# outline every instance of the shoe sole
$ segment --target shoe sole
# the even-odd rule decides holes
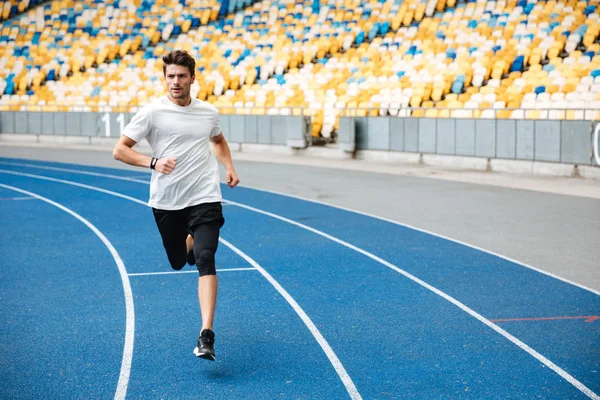
[[[193,352],[198,358],[202,358],[208,360],[213,361],[217,360],[215,356],[208,353],[200,353],[198,349],[198,347],[196,347]]]

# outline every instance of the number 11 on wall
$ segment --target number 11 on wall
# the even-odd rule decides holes
[[[105,125],[105,136],[110,138],[111,134],[111,121],[110,115],[109,113],[105,113],[101,120]],[[120,128],[119,134],[124,130],[125,124],[125,118],[123,113],[120,113],[117,117],[116,119],[119,124],[119,130]]]

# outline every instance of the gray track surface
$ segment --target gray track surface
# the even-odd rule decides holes
[[[312,199],[382,217],[476,246],[526,264],[600,292],[600,199],[595,194],[600,192],[600,181],[566,178],[524,178],[533,190],[514,189],[510,187],[467,182],[401,174],[367,172],[329,167],[274,163],[273,158],[266,154],[253,158],[267,161],[243,161],[244,155],[233,153],[235,165],[243,185]],[[127,169],[136,169],[115,161],[109,149],[88,150],[63,148],[47,148],[38,146],[20,147],[12,145],[0,147],[0,156],[93,165]],[[480,180],[486,173],[459,174],[458,180]],[[417,170],[416,174],[444,175],[445,171]],[[548,193],[539,188],[545,187],[559,188],[564,194]],[[500,176],[500,181],[517,182],[520,177]],[[580,187],[595,195],[587,197],[577,196]],[[372,169],[373,164],[361,161],[366,168]]]

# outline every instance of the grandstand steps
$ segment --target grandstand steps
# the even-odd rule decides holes
[[[102,66],[109,66],[116,61],[118,62],[123,59],[125,55],[136,56],[134,55],[142,56],[148,48],[153,49],[157,46],[167,43],[170,38],[165,38],[159,35],[150,39],[145,47],[143,41],[138,34],[135,40],[130,43],[126,40],[118,47],[114,47],[109,50],[105,48],[101,49],[99,53],[104,54],[101,58],[92,58],[92,61],[88,55],[85,62],[74,63],[71,57],[64,62],[70,67],[59,69],[58,64],[51,71],[51,73],[44,73],[42,78],[30,78],[26,84],[21,83],[22,79],[17,79],[13,89],[15,94],[32,96],[36,95],[39,89],[46,87],[48,82],[63,81],[67,81],[75,76],[80,76],[80,73],[85,73],[90,68],[96,69]],[[59,0],[50,1],[43,4],[52,3],[52,10],[60,10]],[[135,0],[122,0],[120,10],[124,10],[129,6],[129,2]],[[213,12],[214,20],[200,21],[206,25],[215,20],[224,17],[220,17]],[[239,8],[241,1],[229,3],[230,7]],[[1,83],[2,79],[2,75],[0,75],[0,98],[2,97],[4,90]],[[92,7],[96,6],[96,2],[90,0],[86,3]],[[78,14],[79,17],[89,10],[85,9]],[[173,37],[177,36],[177,30],[175,28]],[[250,7],[257,1],[255,0],[247,7]],[[107,28],[94,28],[102,30]],[[103,9],[107,5],[103,3]],[[10,91],[5,94],[12,94]],[[56,18],[59,15],[54,14]],[[56,7],[53,3],[57,3]]]
[[[29,11],[39,6],[42,6],[50,1],[47,0],[27,0],[11,1],[7,0],[3,1],[0,0],[0,22],[4,22],[11,19],[16,18]]]
[[[585,115],[567,108],[581,106],[580,92],[589,104],[596,89],[592,66],[582,67],[581,60],[585,53],[598,53],[599,35],[592,18],[588,31],[580,31],[578,36],[570,34],[582,29],[588,15],[594,15],[597,0],[582,2],[569,1],[529,2],[522,0],[508,0],[504,2],[458,2],[451,0],[405,0],[406,12],[396,14],[391,2],[362,2],[358,0],[322,0],[323,10],[310,10],[309,2],[292,2],[285,0],[265,0],[252,4],[244,9],[178,35],[175,29],[164,37],[156,31],[156,41],[141,43],[134,50],[132,46],[111,47],[102,62],[81,63],[61,74],[66,82],[85,85],[90,80],[102,88],[101,97],[106,98],[106,93],[128,94],[133,100],[122,107],[141,104],[159,92],[157,88],[162,82],[158,75],[160,55],[175,47],[190,48],[202,73],[197,74],[197,97],[215,103],[226,113],[304,115],[312,120],[314,138],[325,141],[334,139],[339,115],[344,111],[359,116],[395,115],[400,116],[499,118],[544,118],[562,116],[573,118]],[[147,92],[139,82],[134,85],[107,85],[110,80],[129,80],[132,76],[155,87],[141,98],[132,88]],[[34,94],[42,96],[46,81],[32,83],[21,91],[37,87]],[[98,97],[87,98],[92,111],[104,104]],[[542,39],[550,36],[557,40],[549,49],[539,45]],[[105,84],[95,82],[93,69],[101,69]],[[361,5],[354,15],[345,7]],[[564,108],[548,112],[549,105]],[[561,12],[552,18],[553,6]],[[130,63],[141,71],[130,72]],[[549,29],[541,35],[544,22]],[[529,42],[521,40],[526,36],[532,36]],[[144,67],[151,61],[153,70]],[[589,63],[596,63],[596,58],[590,57]],[[563,94],[563,98],[553,96],[558,92]],[[336,25],[344,20],[349,25]],[[335,30],[340,26],[347,30]]]

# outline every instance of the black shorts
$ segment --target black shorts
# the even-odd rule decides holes
[[[178,210],[168,210],[152,209],[159,232],[170,263],[173,269],[180,270],[186,263],[186,240],[188,233],[194,237],[194,250],[198,267],[200,262],[206,263],[206,259],[200,260],[199,256],[207,251],[216,252],[218,244],[219,232],[225,221],[222,212],[222,206],[220,202],[205,203]],[[214,264],[208,268],[214,270]]]

